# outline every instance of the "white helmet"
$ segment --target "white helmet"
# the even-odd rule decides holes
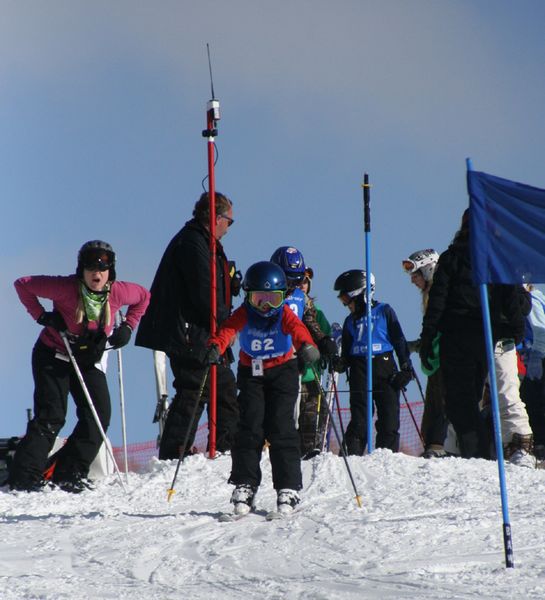
[[[433,249],[424,249],[413,253],[406,259],[402,261],[402,267],[406,273],[411,274],[417,271],[421,272],[424,279],[428,283],[432,281],[434,272],[440,255]]]

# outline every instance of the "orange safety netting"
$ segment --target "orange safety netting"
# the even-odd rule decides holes
[[[400,452],[410,455],[417,456],[421,454],[423,450],[421,441],[406,403],[401,403],[400,408]],[[149,461],[158,455],[156,439],[152,441],[130,444],[127,448],[129,472],[142,472],[146,471]],[[203,423],[198,429],[195,437],[194,448],[197,452],[206,452],[208,429],[208,423]],[[418,428],[422,420],[423,402],[410,402],[410,407]],[[114,447],[113,452],[118,465],[124,465],[123,447]],[[332,429],[330,437],[330,450],[337,454],[339,447]],[[341,408],[341,416],[344,427],[348,424],[350,417],[350,412],[348,408]],[[338,413],[334,410],[335,423],[340,434]]]

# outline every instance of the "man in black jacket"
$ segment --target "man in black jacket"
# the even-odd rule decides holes
[[[161,260],[151,287],[151,301],[147,311],[141,321],[136,340],[137,345],[165,352],[169,358],[174,378],[175,396],[169,410],[159,449],[159,459],[177,459],[187,433],[207,364],[206,360],[207,344],[210,333],[210,300],[209,193],[203,193],[193,209],[193,217],[171,240]],[[234,221],[231,201],[225,195],[215,192],[217,256],[216,264],[217,300],[217,322],[218,326],[230,315],[233,292],[239,293],[231,286],[230,267],[220,241]],[[217,451],[229,451],[238,420],[235,378],[229,366],[228,351],[217,369]],[[209,395],[208,379],[189,434],[185,453],[190,454],[199,420]]]
[[[440,256],[423,321],[420,356],[425,367],[429,366],[434,338],[440,332],[440,361],[446,396],[446,413],[456,431],[462,457],[468,458],[477,457],[490,458],[489,436],[489,425],[480,414],[479,407],[488,371],[479,289],[473,284],[469,243],[469,212],[465,211],[462,221],[462,225],[448,249]],[[529,309],[528,299],[522,287],[511,285],[489,285],[488,292],[495,355],[496,369],[501,366],[502,371],[498,373],[501,418],[505,441],[510,446],[509,453],[521,450],[527,455],[531,445],[531,437],[526,414],[520,413],[514,417],[508,413],[521,403],[518,393],[515,346],[524,336],[524,315]],[[514,423],[508,427],[510,418],[514,419]]]

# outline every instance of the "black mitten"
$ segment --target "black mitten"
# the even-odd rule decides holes
[[[66,331],[67,327],[63,317],[60,313],[54,310],[50,312],[44,311],[37,320],[38,324],[45,326],[51,327],[58,331]]]
[[[123,322],[115,329],[108,339],[108,342],[113,349],[118,349],[126,345],[130,340],[132,334],[132,330],[130,326],[125,322]]]

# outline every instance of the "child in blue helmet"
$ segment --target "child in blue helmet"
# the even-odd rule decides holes
[[[313,300],[306,291],[310,289],[310,280],[313,274],[311,270],[307,270],[303,255],[297,248],[290,246],[281,246],[271,255],[271,262],[278,264],[283,270],[287,280],[286,302],[292,310],[306,326],[324,358],[332,358],[337,352],[337,346],[330,336],[330,327],[322,312],[321,315]],[[318,363],[303,372],[302,376],[298,422],[301,444],[301,451],[303,460],[314,457],[319,452],[322,445],[323,431],[323,423],[325,422],[324,399],[320,397],[321,392],[319,383],[316,379],[316,374],[321,372]]]
[[[210,338],[209,362],[214,363],[232,343],[238,333],[240,348],[237,381],[239,392],[240,419],[232,452],[232,469],[229,482],[236,486],[231,499],[236,515],[245,515],[253,508],[255,496],[262,479],[260,463],[264,442],[268,440],[274,487],[277,491],[278,512],[290,513],[300,500],[298,492],[302,487],[299,440],[294,420],[294,411],[299,385],[299,373],[294,351],[295,347],[299,359],[306,363],[313,363],[320,355],[307,329],[286,304],[285,295],[287,284],[284,272],[275,264],[263,261],[252,265],[245,274],[242,286],[246,294],[244,302],[222,325],[215,336]]]

